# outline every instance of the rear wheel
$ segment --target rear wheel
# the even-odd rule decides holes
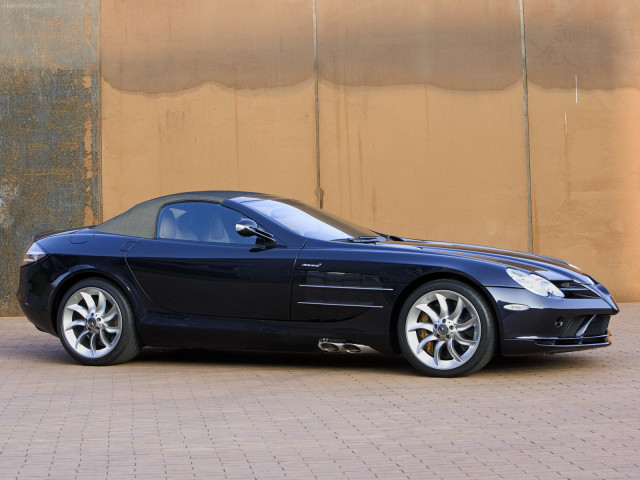
[[[101,279],[93,278],[84,280],[72,286],[62,299],[57,316],[58,333],[63,346],[74,359],[83,364],[99,366],[125,362],[137,356],[142,346],[135,330],[132,309],[127,299],[115,285]]]
[[[493,356],[496,346],[495,322],[489,305],[475,290],[460,282],[451,280],[442,280],[430,282],[418,288],[406,301],[401,310],[398,325],[398,335],[401,348],[406,358],[417,370],[426,375],[441,377],[451,377],[467,375],[481,369]]]

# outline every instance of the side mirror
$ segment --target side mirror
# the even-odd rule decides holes
[[[237,233],[242,236],[247,237],[256,236],[272,243],[275,240],[271,234],[260,229],[254,221],[249,219],[242,219],[236,224],[235,228]]]

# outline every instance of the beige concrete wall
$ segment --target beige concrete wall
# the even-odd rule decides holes
[[[640,1],[565,0],[561,1],[538,0],[526,3],[526,27],[533,194],[534,226],[534,250],[558,257],[585,268],[611,289],[619,300],[640,300],[640,133]]]
[[[236,0],[130,1],[101,1],[103,210],[106,219],[142,200],[162,194],[195,189],[244,189],[277,193],[315,203],[320,196],[323,208],[382,231],[425,238],[478,243],[526,251],[531,241],[535,252],[565,257],[606,283],[621,300],[640,300],[640,290],[635,279],[640,258],[640,229],[636,226],[640,201],[637,134],[639,124],[640,3],[621,0],[523,0],[526,31],[522,30],[519,1],[353,0]],[[522,54],[522,38],[526,40],[530,137],[527,143]],[[527,157],[530,148],[533,202],[527,202]]]
[[[326,0],[318,2],[318,33],[321,173],[326,208],[378,229],[422,238],[445,239],[527,250],[528,231],[520,41],[520,16],[517,2],[439,2],[407,0],[380,2],[373,0]]]
[[[104,215],[106,219],[141,201],[158,195],[197,189],[241,189],[276,192],[314,203],[316,196],[316,165],[313,32],[313,12],[308,2],[240,0],[224,1],[103,1],[101,33],[105,40],[102,58],[103,154],[109,159],[103,163]]]

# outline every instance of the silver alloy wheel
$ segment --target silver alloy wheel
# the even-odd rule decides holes
[[[415,357],[426,366],[439,370],[447,370],[459,367],[467,362],[474,354],[478,348],[481,335],[481,322],[477,311],[468,299],[459,293],[448,290],[436,290],[427,293],[421,297],[412,305],[407,316],[405,332],[408,345]]]
[[[107,355],[117,344],[122,332],[122,315],[118,304],[110,294],[101,288],[93,287],[83,287],[70,296],[64,306],[62,317],[62,332],[68,345],[79,355],[89,358],[98,358]]]

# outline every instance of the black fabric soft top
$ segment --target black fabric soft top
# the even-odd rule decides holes
[[[97,231],[122,235],[146,238],[156,238],[156,224],[159,212],[163,207],[169,204],[194,201],[198,201],[214,203],[221,203],[229,199],[246,196],[261,195],[253,192],[235,191],[200,191],[174,194],[152,199],[137,205],[117,216],[92,228]]]

